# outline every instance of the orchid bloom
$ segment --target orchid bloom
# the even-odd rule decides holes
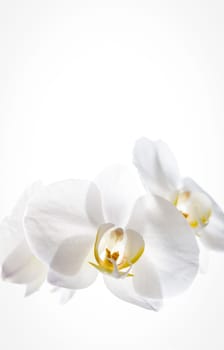
[[[0,249],[1,271],[2,279],[12,283],[26,285],[26,290],[25,295],[27,296],[37,291],[45,281],[47,276],[47,265],[40,261],[32,252],[25,238],[23,222],[24,216],[28,202],[34,195],[40,191],[43,185],[39,182],[36,182],[26,190],[20,198],[9,216],[5,217],[0,224]],[[75,291],[61,288],[56,288],[55,291],[59,292],[61,303],[65,303],[70,300]]]
[[[83,180],[70,180],[54,183],[44,187],[29,202],[24,221],[26,230],[26,238],[35,255],[48,266],[48,281],[53,285],[74,290],[89,287],[95,280],[98,273],[102,275],[106,285],[112,293],[123,300],[145,308],[156,310],[160,309],[162,297],[173,296],[185,290],[192,282],[198,270],[198,247],[186,221],[169,202],[161,198],[149,194],[142,196],[142,189],[136,174],[121,166],[113,166],[108,168],[99,175],[94,182]]]
[[[161,141],[151,141],[145,138],[140,138],[136,143],[134,150],[134,163],[141,177],[145,189],[153,194],[167,199],[177,208],[193,230],[201,243],[207,248],[218,251],[224,251],[224,214],[212,197],[208,194],[190,178],[181,178],[176,161],[172,153],[166,144]]]

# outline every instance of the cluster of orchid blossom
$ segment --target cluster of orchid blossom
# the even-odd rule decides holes
[[[114,295],[123,300],[151,310],[159,310],[163,299],[177,295],[186,290],[192,283],[200,267],[204,249],[224,250],[224,214],[211,197],[190,178],[181,178],[176,161],[167,145],[161,141],[152,142],[144,137],[136,142],[133,153],[133,160],[135,167],[111,166],[100,173],[94,181],[80,180],[67,180],[47,185],[36,183],[26,190],[8,217],[4,218],[0,226],[0,245],[6,247],[2,258],[1,274],[3,280],[26,286],[26,296],[38,290],[45,281],[62,291],[64,301],[69,300],[77,290],[89,287],[100,273],[103,277],[106,286]]]

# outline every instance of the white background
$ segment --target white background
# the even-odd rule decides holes
[[[95,1],[1,0],[0,5],[0,199],[1,218],[6,215],[24,188],[37,179],[51,181],[73,177],[91,178],[107,164],[117,162],[131,162],[131,152],[135,139],[143,135],[153,139],[161,138],[169,144],[177,157],[183,175],[190,175],[212,194],[224,209],[223,125],[224,63],[224,6],[222,1],[215,0],[203,1],[137,1],[111,0]],[[6,350],[85,349],[132,349],[136,348],[158,350],[212,349],[221,350],[224,346],[223,324],[224,310],[224,255],[212,255],[207,274],[199,276],[191,288],[185,294],[169,303],[158,313],[151,312],[121,301],[109,293],[100,279],[91,288],[79,292],[70,303],[64,306],[57,305],[57,296],[50,294],[48,288],[28,298],[23,298],[23,287],[0,283],[0,349]]]

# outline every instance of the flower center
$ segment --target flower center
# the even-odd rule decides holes
[[[186,219],[192,228],[197,229],[202,228],[207,225],[212,214],[212,205],[211,201],[204,193],[198,192],[192,192],[186,191],[184,192],[179,192],[179,193],[175,201],[175,205],[180,211]]]
[[[115,227],[114,225],[109,223],[101,225],[98,229],[94,246],[94,254],[96,262],[88,262],[93,266],[103,273],[109,274],[116,278],[122,278],[134,276],[131,272],[133,264],[137,262],[143,253],[144,251],[144,241],[142,237],[135,231],[130,229],[125,230],[119,227]]]

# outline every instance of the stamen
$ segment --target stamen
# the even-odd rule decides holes
[[[106,255],[105,253],[105,259],[111,258],[111,253],[109,249],[107,247],[105,251]]]
[[[115,252],[111,255],[112,259],[114,259],[116,262],[119,257],[119,252],[117,252],[119,251]]]

